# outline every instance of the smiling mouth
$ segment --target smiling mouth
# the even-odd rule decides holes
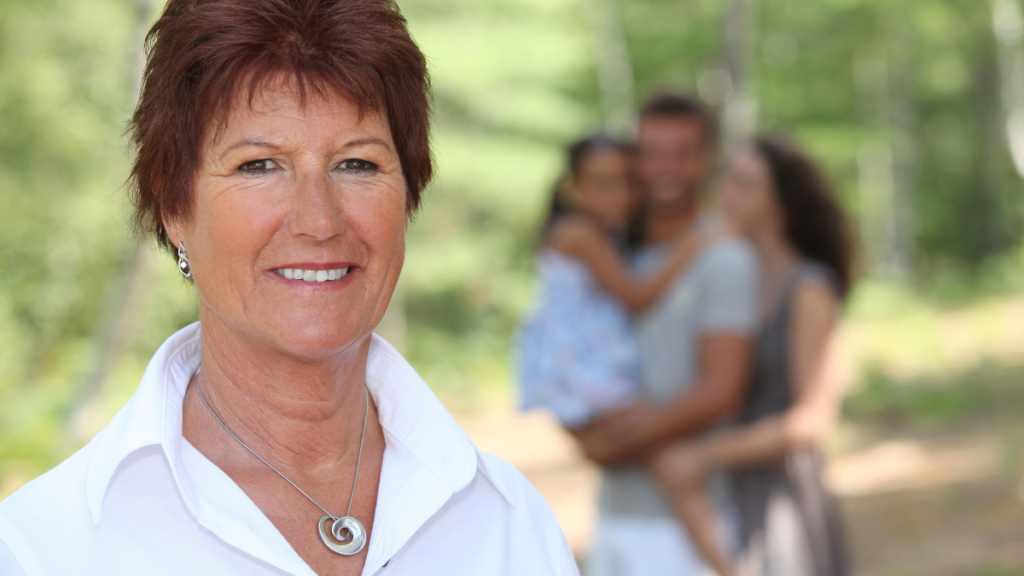
[[[273,272],[287,279],[298,280],[309,282],[328,282],[340,280],[346,277],[348,273],[352,270],[352,266],[342,268],[329,270],[317,270],[284,268],[274,269]]]

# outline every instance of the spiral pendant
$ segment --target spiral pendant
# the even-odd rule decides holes
[[[357,520],[349,516],[334,518],[329,515],[324,515],[318,523],[320,537],[327,548],[338,554],[348,556],[359,553],[364,547],[366,540],[366,533],[362,524]],[[326,529],[327,522],[332,522],[331,527]]]

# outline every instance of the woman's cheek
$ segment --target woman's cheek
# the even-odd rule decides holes
[[[229,242],[272,232],[278,228],[286,210],[286,200],[287,190],[282,182],[245,182],[207,191],[200,196],[199,208],[206,228]]]
[[[374,247],[383,247],[392,245],[397,241],[404,244],[405,229],[407,225],[405,187],[398,187],[389,183],[389,185],[375,186],[351,191],[343,196],[344,210],[352,227],[365,243]]]

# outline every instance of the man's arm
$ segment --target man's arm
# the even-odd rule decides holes
[[[735,240],[724,240],[711,247],[699,280],[701,295],[697,310],[699,327],[696,376],[692,385],[677,397],[655,406],[636,405],[620,413],[599,420],[578,433],[577,437],[588,456],[600,464],[610,465],[637,458],[665,443],[700,431],[736,409],[744,396],[752,352],[751,335],[758,321],[758,269],[756,255],[748,244]]]
[[[702,337],[700,345],[700,373],[694,387],[656,412],[638,436],[639,445],[632,452],[636,455],[663,442],[699,432],[729,415],[739,408],[743,400],[749,373],[752,345],[749,337],[725,333],[712,333]]]
[[[685,393],[663,406],[635,406],[623,412],[600,419],[575,433],[588,457],[601,465],[608,466],[643,458],[650,451],[667,443],[700,431],[736,410],[742,401],[748,376],[752,346],[750,337],[722,332],[708,334],[702,337],[699,350],[700,370],[696,384]]]

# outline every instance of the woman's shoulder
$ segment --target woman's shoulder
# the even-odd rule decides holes
[[[806,260],[799,263],[795,272],[794,296],[799,298],[801,294],[812,294],[811,298],[818,297],[826,297],[832,300],[838,299],[838,279],[835,273],[826,266],[810,260]]]
[[[502,498],[509,505],[515,507],[521,504],[525,504],[529,511],[543,517],[549,516],[546,520],[555,520],[550,508],[532,485],[518,469],[503,459],[492,454],[478,450],[478,471],[481,476]]]
[[[19,542],[32,540],[30,533],[43,532],[52,529],[54,520],[59,518],[60,530],[74,533],[92,523],[87,491],[90,465],[96,445],[101,440],[98,436],[87,445],[57,466],[27,483],[0,503],[0,539],[12,545],[12,540]]]
[[[474,517],[487,518],[489,523],[499,521],[507,530],[502,539],[512,551],[509,560],[518,565],[508,573],[578,574],[575,561],[556,516],[548,503],[518,469],[497,456],[478,450],[477,476],[466,488],[466,493],[453,499],[457,506],[464,506],[474,511]]]
[[[792,312],[797,322],[802,318],[820,319],[825,318],[834,318],[839,304],[839,295],[835,274],[825,266],[812,262],[805,262],[800,264],[795,273],[790,299]]]

